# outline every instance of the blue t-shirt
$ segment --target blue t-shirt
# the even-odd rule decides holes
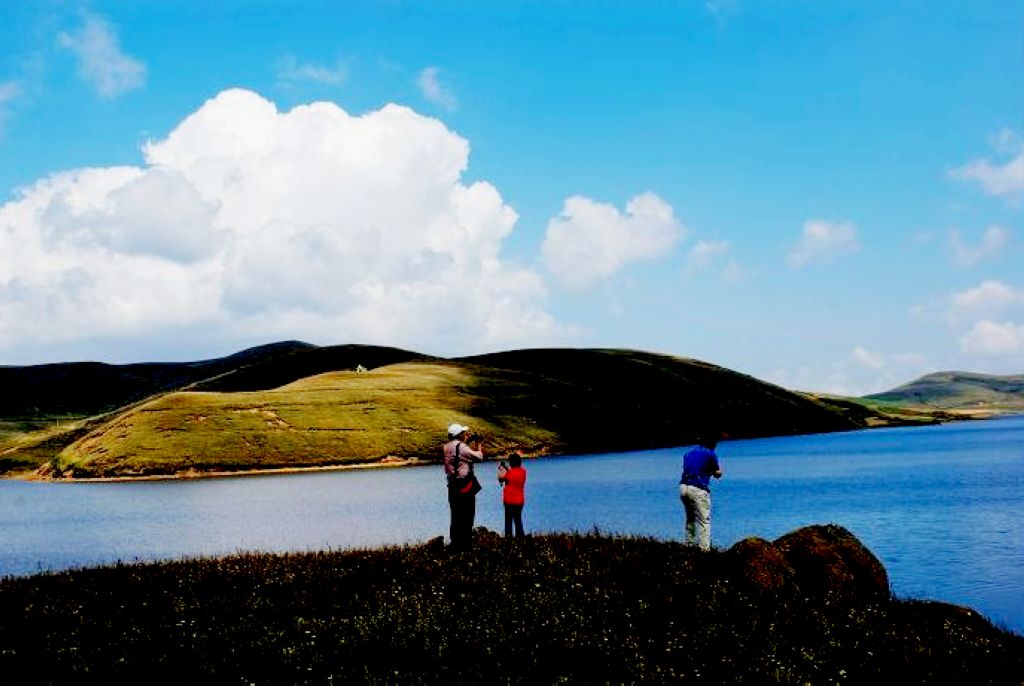
[[[680,483],[698,487],[704,490],[710,490],[709,485],[710,479],[715,472],[719,471],[720,467],[716,453],[712,450],[704,446],[696,445],[688,450],[684,455],[683,462],[683,468]]]

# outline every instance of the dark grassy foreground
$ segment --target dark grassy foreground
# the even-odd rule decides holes
[[[794,545],[756,541],[728,552],[701,553],[673,543],[592,535],[547,535],[509,549],[494,535],[483,535],[473,553],[451,553],[438,544],[370,551],[238,556],[220,559],[84,570],[0,581],[0,674],[29,683],[135,682],[296,683],[755,683],[1021,683],[1024,678],[1024,638],[997,629],[975,613],[945,604],[892,600],[839,571],[840,585],[818,585],[801,566],[822,537],[794,554]],[[784,550],[790,563],[775,561],[757,571],[750,565],[768,551]]]

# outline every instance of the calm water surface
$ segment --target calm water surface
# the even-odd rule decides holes
[[[989,421],[820,435],[724,442],[719,449],[726,477],[713,485],[713,542],[723,548],[750,534],[772,539],[802,525],[833,522],[849,528],[884,562],[896,594],[970,605],[1005,626],[1024,634],[1024,416]],[[447,507],[440,467],[411,468],[168,482],[60,484],[0,481],[0,576],[114,562],[202,556],[253,550],[276,551],[356,547],[422,541],[447,532]],[[532,531],[599,530],[680,539],[683,518],[677,490],[680,449],[528,461],[526,527]],[[502,527],[500,492],[494,479],[494,463],[477,468],[486,489],[479,495],[477,523],[500,531]]]

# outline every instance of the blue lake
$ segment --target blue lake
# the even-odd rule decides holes
[[[749,535],[772,539],[799,526],[836,522],[852,531],[884,562],[897,595],[941,600],[972,606],[1002,625],[1024,634],[1024,415],[1002,419],[924,427],[724,442],[718,447],[726,476],[713,484],[713,544],[723,548]],[[440,466],[179,481],[120,483],[44,483],[0,481],[0,576],[116,562],[203,556],[254,550],[279,551],[360,547],[423,541],[447,532],[447,506]],[[682,514],[677,487],[681,449],[530,460],[525,517],[527,531],[592,530],[682,539]],[[477,468],[486,489],[478,496],[477,523],[501,531],[503,521],[493,462]]]

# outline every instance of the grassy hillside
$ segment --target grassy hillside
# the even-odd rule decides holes
[[[1024,375],[997,376],[963,372],[940,372],[927,375],[887,392],[865,396],[869,400],[952,410],[988,413],[1013,412],[1024,412]]]
[[[391,458],[435,459],[444,428],[452,421],[468,423],[487,437],[490,454],[515,448],[530,454],[599,452],[672,446],[691,442],[703,431],[723,431],[736,438],[847,430],[866,426],[951,419],[933,408],[907,411],[879,401],[818,397],[794,392],[697,360],[626,350],[535,349],[505,352],[448,361],[394,348],[355,345],[323,347],[291,342],[255,348],[226,358],[192,363],[137,365],[61,365],[0,369],[15,384],[0,416],[0,473],[17,473],[49,464],[43,473],[54,476],[113,477],[373,463]]]
[[[0,671],[29,683],[524,684],[680,684],[1019,684],[1024,677],[1024,638],[998,629],[973,611],[940,603],[891,599],[883,570],[871,554],[838,527],[812,527],[770,543],[751,538],[728,551],[703,552],[674,543],[593,535],[545,535],[511,547],[495,536],[481,534],[472,553],[453,553],[438,544],[365,551],[241,555],[225,558],[92,569],[0,581]]]
[[[358,345],[319,347],[297,341],[287,341],[251,348],[223,358],[183,363],[146,363],[119,365],[85,362],[0,368],[0,388],[5,389],[0,399],[0,475],[33,470],[49,461],[64,448],[108,419],[110,415],[129,410],[134,405],[168,392],[189,388],[229,391],[271,389],[301,378],[326,371],[353,369],[360,365],[368,368],[425,356],[397,349]]]
[[[127,476],[375,462],[389,458],[436,459],[444,428],[453,420],[468,424],[484,436],[491,455],[515,448],[532,455],[648,448],[686,444],[708,427],[737,437],[851,429],[862,425],[836,408],[712,365],[648,353],[607,350],[534,350],[453,361],[415,361],[381,367],[364,372],[327,372],[269,390],[220,393],[191,391],[170,393],[121,413],[65,448],[52,463],[54,476]]]
[[[483,420],[473,415],[473,407],[484,400],[473,391],[478,384],[513,385],[517,380],[445,363],[403,363],[365,372],[331,372],[303,379],[274,390],[230,393],[182,392],[170,393],[117,416],[63,450],[54,462],[55,473],[77,476],[123,476],[250,469],[319,466],[379,461],[388,457],[433,459],[445,426],[454,421],[472,424],[475,430],[485,433],[492,448],[508,447],[512,441],[534,451],[544,451],[558,440],[552,432],[514,417],[510,423]]]

